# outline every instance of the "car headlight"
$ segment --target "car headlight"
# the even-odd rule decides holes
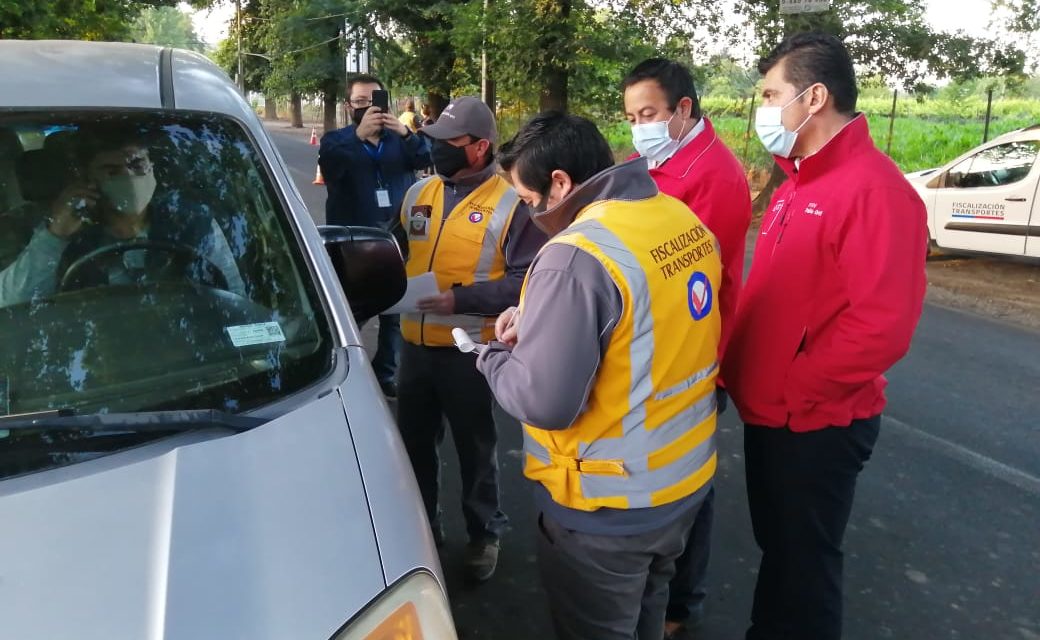
[[[446,598],[438,582],[428,573],[419,572],[408,577],[395,585],[366,608],[362,613],[335,636],[335,640],[458,640]]]

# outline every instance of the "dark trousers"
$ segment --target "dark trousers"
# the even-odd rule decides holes
[[[462,506],[468,534],[472,541],[498,540],[508,520],[499,507],[499,471],[497,455],[497,431],[492,415],[492,396],[485,378],[476,368],[474,355],[462,353],[451,347],[429,347],[403,343],[398,394],[398,426],[411,461],[431,525],[437,526],[439,521],[438,495],[440,480],[440,463],[439,448],[445,437],[444,416],[448,421],[459,459],[462,484]]]
[[[688,627],[695,627],[702,621],[704,614],[704,602],[707,596],[707,572],[710,556],[714,510],[715,490],[713,485],[707,494],[691,530],[684,552],[676,562],[676,572],[669,586],[669,597],[666,618],[669,622],[682,623]],[[717,413],[720,417],[728,408],[728,396],[725,390],[721,387],[716,390]]]
[[[698,509],[695,505],[675,521],[659,529],[642,534],[626,536],[595,535],[566,529],[543,512],[539,517],[538,557],[542,583],[548,599],[554,627],[559,640],[659,640],[663,637],[669,582],[674,572],[676,559],[682,552]]]
[[[372,361],[373,370],[379,382],[391,382],[395,380],[397,374],[399,353],[401,349],[402,340],[400,328],[400,315],[379,315],[377,349]]]
[[[849,427],[833,427],[806,433],[796,433],[789,430],[746,425],[744,441],[748,497],[754,535],[762,555],[754,596],[751,625],[745,640],[839,640],[842,633],[842,582],[843,564],[842,539],[851,513],[857,476],[870,456],[879,432],[880,416],[853,422]]]
[[[682,623],[690,627],[696,627],[704,617],[704,602],[707,596],[706,577],[709,561],[714,511],[715,489],[711,486],[689,533],[689,538],[682,554],[676,561],[676,572],[669,585],[669,595],[666,616],[667,621]]]

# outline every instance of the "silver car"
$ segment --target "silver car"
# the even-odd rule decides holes
[[[19,640],[88,639],[455,639],[440,568],[410,465],[364,352],[355,320],[374,316],[403,294],[404,273],[398,246],[386,232],[366,228],[315,227],[283,161],[257,118],[224,73],[203,57],[189,52],[132,44],[0,41],[0,423],[0,636]]]

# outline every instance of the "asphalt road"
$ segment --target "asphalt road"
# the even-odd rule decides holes
[[[891,371],[888,408],[874,456],[860,477],[856,504],[846,539],[846,640],[939,639],[1040,640],[1040,335],[961,311],[927,305],[910,354]],[[528,487],[520,472],[520,430],[509,418],[500,417],[503,504],[513,524],[505,538],[498,572],[491,582],[476,588],[464,587],[459,569],[465,531],[456,504],[458,489],[456,462],[449,443],[445,445],[444,500],[449,541],[442,555],[460,637],[511,640],[552,637],[535,562],[534,519]],[[712,591],[702,638],[724,640],[743,638],[758,561],[746,505],[740,423],[731,410],[720,419],[720,460],[716,520],[710,581]],[[318,223],[324,219],[324,189],[312,186],[316,154],[305,135],[278,128],[272,133]]]

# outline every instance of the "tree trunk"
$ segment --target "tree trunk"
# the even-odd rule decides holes
[[[325,133],[337,129],[338,83],[334,82],[326,83],[326,89],[323,93],[323,102],[324,120],[323,124]]]
[[[264,119],[270,121],[278,119],[277,108],[277,99],[266,93],[264,95],[264,107],[265,111],[264,115]]]
[[[557,61],[574,59],[574,27],[570,20],[571,6],[572,0],[553,0],[545,5],[545,9],[541,16],[545,33],[539,48],[543,51],[552,51],[558,54],[552,57]],[[568,93],[569,69],[566,62],[550,62],[541,68],[542,89],[540,95],[540,110],[556,110],[566,112],[568,107]]]
[[[753,215],[757,215],[763,213],[767,208],[776,189],[786,180],[787,176],[777,163],[774,162],[769,180],[760,192],[753,202]]]
[[[449,102],[449,97],[444,95],[439,92],[431,90],[427,95],[427,104],[429,104],[431,111],[431,116],[435,121]]]
[[[564,68],[555,67],[544,70],[543,87],[540,97],[540,111],[553,110],[566,112],[568,107],[568,70]]]
[[[337,27],[336,34],[340,39],[329,41],[327,52],[329,62],[330,74],[325,79],[322,86],[323,94],[323,125],[325,133],[337,130],[337,115],[338,97],[342,86],[343,60],[341,53],[341,45],[342,35]]]
[[[294,128],[303,128],[303,121],[302,98],[298,92],[293,92],[291,95],[291,126]]]

